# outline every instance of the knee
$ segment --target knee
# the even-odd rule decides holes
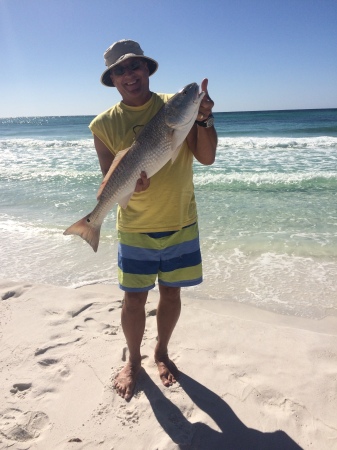
[[[160,298],[162,301],[175,302],[180,302],[180,295],[181,289],[178,287],[171,287],[159,285],[160,294]]]
[[[144,309],[146,302],[148,293],[146,292],[137,292],[131,293],[126,291],[124,297],[123,302],[123,306],[124,310],[131,311],[138,311]]]

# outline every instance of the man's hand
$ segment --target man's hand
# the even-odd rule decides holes
[[[209,165],[213,164],[215,160],[217,144],[217,134],[214,126],[209,127],[205,127],[194,124],[186,138],[188,146],[197,160],[202,164]],[[196,121],[204,121],[208,118],[212,111],[214,104],[213,100],[209,96],[207,86],[208,88],[208,79],[204,78],[201,84],[201,88],[205,93],[200,105]]]
[[[197,120],[202,121],[207,119],[211,113],[214,105],[214,103],[211,99],[208,94],[207,85],[208,87],[208,79],[206,78],[202,80],[201,87],[201,91],[205,91],[205,95],[202,100],[200,106],[197,118]]]
[[[150,180],[147,176],[145,171],[142,171],[140,175],[140,177],[137,181],[135,189],[135,192],[141,192],[147,190],[150,185]]]

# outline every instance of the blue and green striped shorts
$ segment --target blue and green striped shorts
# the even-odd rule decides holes
[[[184,287],[197,285],[202,282],[202,265],[199,238],[198,224],[195,223],[178,231],[172,231],[156,233],[140,233],[118,232],[119,243],[118,248],[118,277],[120,288],[125,291],[132,292],[141,292],[153,289],[157,276],[159,284],[171,287]]]

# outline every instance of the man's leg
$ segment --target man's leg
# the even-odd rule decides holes
[[[136,382],[141,366],[141,359],[140,348],[145,328],[145,308],[148,292],[137,292],[133,293],[129,292],[125,292],[124,300],[122,310],[121,319],[123,331],[126,338],[129,351],[129,359],[126,365],[116,377],[114,384],[117,393],[126,400],[130,400],[133,395]]]
[[[155,361],[157,365],[162,383],[166,386],[170,386],[175,383],[179,373],[177,368],[173,362],[168,358],[168,344],[172,334],[180,315],[181,307],[180,288],[172,287],[167,287],[159,284],[160,298],[157,311],[158,340],[155,351]]]

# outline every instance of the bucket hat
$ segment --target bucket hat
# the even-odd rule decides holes
[[[158,63],[154,60],[144,55],[143,51],[138,43],[132,40],[123,39],[114,43],[105,51],[104,56],[105,64],[107,68],[103,73],[100,79],[102,84],[109,87],[114,87],[110,77],[110,69],[117,65],[121,62],[126,60],[130,58],[140,58],[146,60],[149,70],[149,75],[151,75],[156,71],[158,67]]]

